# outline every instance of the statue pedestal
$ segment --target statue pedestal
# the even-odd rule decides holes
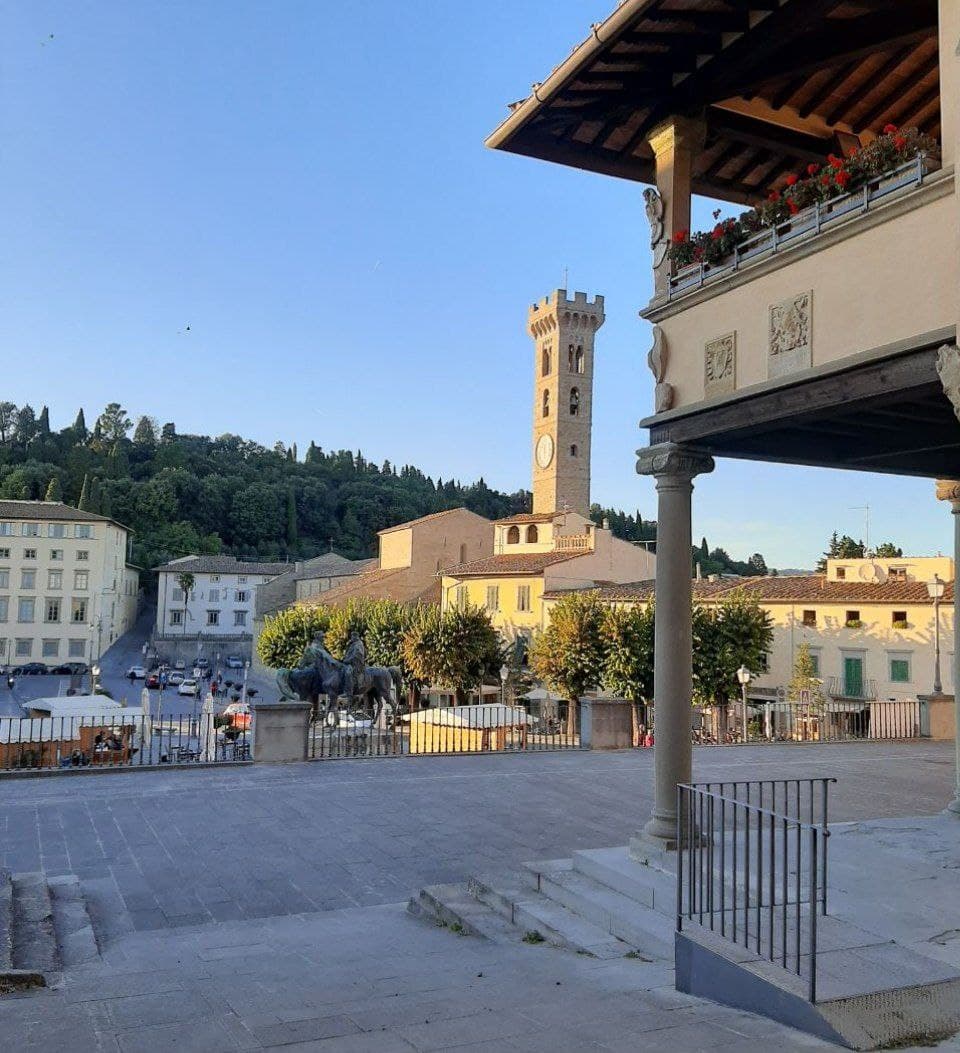
[[[582,747],[597,750],[630,749],[633,745],[633,704],[627,700],[612,698],[595,698],[585,697],[580,700],[580,741]]]
[[[921,708],[921,736],[940,741],[952,741],[955,736],[955,706],[954,695],[942,694],[917,695]]]
[[[262,703],[253,705],[252,753],[254,762],[265,763],[284,763],[304,761],[308,759],[308,745],[311,710],[310,702],[283,701],[271,704]]]

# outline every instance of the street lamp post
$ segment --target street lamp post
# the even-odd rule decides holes
[[[741,665],[737,671],[737,677],[741,687],[742,725],[742,739],[745,744],[748,740],[748,712],[747,689],[752,677],[750,672],[745,665]]]
[[[933,694],[938,695],[942,694],[942,688],[940,658],[940,632],[939,603],[945,592],[945,583],[935,573],[933,581],[927,583],[928,594],[934,600],[935,634],[935,658],[934,671]]]
[[[505,696],[506,686],[509,676],[510,671],[508,666],[505,664],[500,667],[501,689],[501,704],[505,705]]]

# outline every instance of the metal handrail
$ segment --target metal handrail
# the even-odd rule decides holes
[[[668,301],[739,270],[742,262],[756,260],[762,254],[779,252],[784,248],[818,235],[827,226],[851,214],[857,204],[861,214],[869,211],[870,204],[904,188],[920,186],[929,170],[926,155],[921,152],[912,160],[888,172],[872,177],[856,190],[842,194],[825,202],[817,202],[785,220],[753,235],[735,246],[731,261],[712,264],[701,261],[696,270],[688,267],[670,277],[667,290]]]
[[[807,918],[806,958],[809,1001],[817,1001],[817,917],[826,912],[828,817],[828,788],[834,777],[812,779],[760,780],[752,782],[679,784],[677,790],[677,878],[676,929],[682,932],[684,917],[798,975],[803,976],[802,919]],[[776,807],[777,787],[783,796],[781,810]],[[805,802],[808,819],[802,818]]]

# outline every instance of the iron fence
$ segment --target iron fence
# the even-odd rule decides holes
[[[402,756],[549,751],[580,748],[579,733],[571,727],[568,703],[560,702],[541,708],[538,704],[490,705],[481,704],[405,711],[384,709],[377,715],[343,709],[322,714],[310,725],[309,754],[312,759],[365,758]]]
[[[829,787],[834,778],[819,778],[682,784],[678,786],[677,841],[677,931],[693,922],[805,979],[809,1001],[816,1002],[818,915],[827,913],[827,864]]]
[[[871,740],[903,740],[921,737],[921,705],[916,699],[882,701],[829,698],[808,702],[794,702],[773,698],[760,704],[753,700],[748,703],[745,734],[742,703],[737,702],[727,706],[699,707],[695,709],[691,734],[695,745],[715,745],[805,742],[841,742]]]
[[[138,711],[127,712],[121,709],[114,713],[96,716],[0,717],[0,773],[33,770],[67,770],[246,761],[250,759],[249,716],[217,717],[199,712],[188,715],[152,718]]]

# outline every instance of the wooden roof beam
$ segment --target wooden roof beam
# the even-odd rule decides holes
[[[909,45],[896,51],[865,79],[863,84],[848,95],[828,111],[823,114],[824,121],[828,124],[833,124],[841,115],[850,113],[879,86],[883,87],[888,77],[893,74],[914,51],[913,45]],[[862,128],[869,125],[858,123],[858,127]]]
[[[925,63],[895,88],[893,92],[887,94],[858,119],[857,123],[861,128],[868,129],[880,120],[889,121],[896,121],[906,105],[909,114],[909,105],[907,97],[939,67],[935,57],[931,62]],[[939,77],[937,83],[926,95],[933,97],[939,97]]]
[[[810,162],[821,162],[833,146],[833,139],[814,135],[728,111],[720,110],[714,107],[707,110],[707,123],[708,131],[745,144]]]

